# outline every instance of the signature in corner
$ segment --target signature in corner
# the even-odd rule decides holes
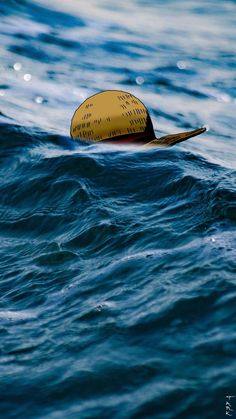
[[[236,397],[236,396],[231,395],[227,395],[226,398],[225,408],[226,410],[225,409],[226,416],[230,416],[232,417],[234,413],[234,410],[232,406],[232,401],[230,400]]]

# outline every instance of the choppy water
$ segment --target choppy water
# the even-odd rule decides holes
[[[236,395],[235,359],[236,273],[235,230],[236,225],[235,160],[235,122],[236,96],[235,83],[236,1],[118,1],[44,1],[2,0],[0,4],[1,21],[0,140],[0,236],[1,296],[0,319],[0,409],[2,418],[159,418],[225,418],[225,395]],[[145,151],[107,146],[84,146],[69,139],[70,119],[75,109],[86,97],[103,89],[127,90],[138,96],[149,108],[156,130],[160,133],[171,133],[208,124],[208,133],[170,149]]]

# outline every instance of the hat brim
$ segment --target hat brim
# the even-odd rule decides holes
[[[201,134],[206,131],[205,127],[188,132],[184,132],[175,134],[168,135],[158,138],[156,138],[150,142],[146,143],[145,146],[152,146],[165,147],[169,147],[181,142],[188,140],[188,139],[196,136]]]

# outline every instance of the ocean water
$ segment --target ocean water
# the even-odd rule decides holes
[[[226,411],[227,394],[236,396],[236,328],[236,253],[235,249],[236,211],[235,171],[236,165],[235,130],[236,90],[235,86],[236,2],[232,0],[148,1],[134,0],[114,2],[110,0],[67,1],[1,0],[0,5],[0,244],[0,418],[89,419],[93,418],[174,419],[225,418],[227,412],[236,418],[236,400],[230,398],[232,411]],[[157,135],[178,132],[207,125],[207,133],[169,149],[146,149],[96,145],[90,147],[69,138],[70,120],[75,109],[90,95],[105,89],[126,90],[138,96],[149,109]]]

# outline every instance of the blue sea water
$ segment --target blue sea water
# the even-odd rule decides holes
[[[89,419],[94,418],[173,419],[226,418],[226,395],[236,395],[236,254],[235,250],[236,212],[236,159],[235,136],[236,87],[236,2],[232,0],[220,1],[134,0],[114,2],[110,0],[67,1],[25,0],[0,0],[0,177],[0,416],[4,418]],[[140,98],[149,109],[157,135],[188,130],[207,125],[207,133],[169,149],[145,149],[95,145],[90,147],[69,138],[70,120],[75,109],[90,95],[105,89],[127,90]],[[236,402],[232,397],[230,413],[236,418]]]

